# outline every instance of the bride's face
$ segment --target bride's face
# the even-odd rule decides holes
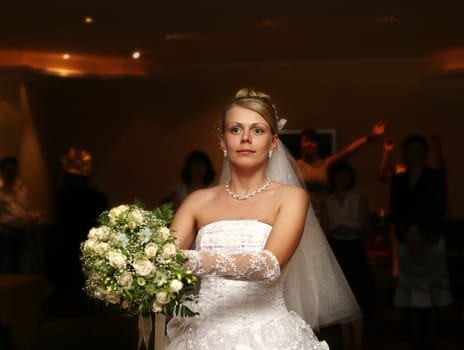
[[[221,139],[221,148],[227,150],[228,156],[230,161],[249,165],[267,162],[269,151],[276,151],[278,136],[273,134],[269,125],[263,117],[254,111],[239,106],[235,106],[228,110],[225,117],[223,137]]]

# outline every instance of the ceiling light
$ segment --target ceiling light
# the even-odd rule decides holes
[[[63,54],[62,58],[65,60],[67,60],[71,57],[70,56],[68,53],[64,53],[66,54]]]
[[[90,24],[93,23],[93,18],[89,16],[85,17],[84,21],[86,24]]]
[[[139,51],[134,51],[132,54],[132,58],[135,59],[139,59],[141,56],[141,52]]]

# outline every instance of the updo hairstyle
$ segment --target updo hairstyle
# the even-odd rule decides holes
[[[223,135],[224,131],[225,118],[228,111],[235,106],[239,106],[255,112],[264,118],[269,125],[273,135],[278,133],[278,118],[275,106],[272,102],[270,96],[261,92],[246,88],[242,88],[235,93],[235,97],[229,105],[223,110],[222,121],[220,127],[220,134]]]

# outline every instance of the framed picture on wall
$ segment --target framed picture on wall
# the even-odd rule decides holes
[[[317,129],[317,131],[320,135],[321,138],[319,154],[321,158],[325,158],[333,154],[337,151],[336,137],[336,133],[335,129]],[[301,155],[300,154],[300,134],[302,130],[284,130],[279,133],[279,137],[295,159],[299,159]]]

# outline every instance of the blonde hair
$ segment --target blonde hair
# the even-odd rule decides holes
[[[232,107],[237,106],[251,110],[257,113],[264,118],[269,125],[274,135],[278,133],[278,118],[276,109],[274,104],[273,104],[269,95],[262,92],[246,88],[242,88],[235,93],[235,97],[229,105],[224,109],[220,129],[221,136],[223,134],[226,114]]]

